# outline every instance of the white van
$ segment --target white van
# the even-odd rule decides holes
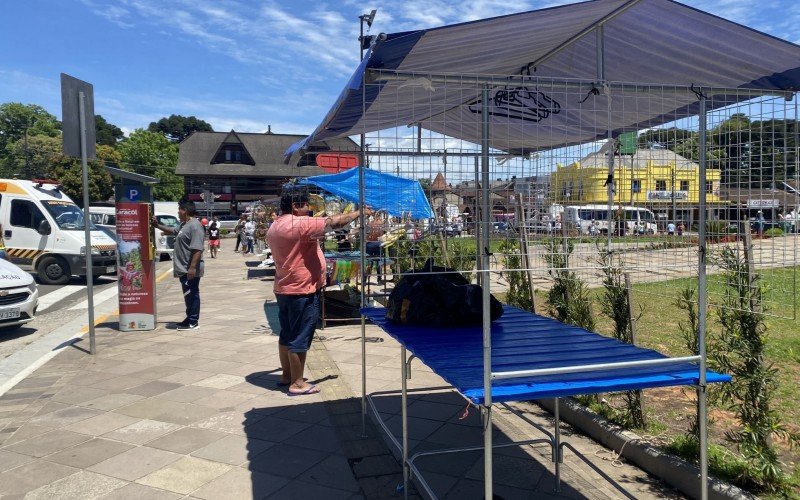
[[[565,210],[565,216],[570,228],[580,229],[581,234],[607,234],[608,228],[608,206],[599,204],[593,205],[567,206]],[[655,234],[657,229],[655,217],[652,211],[642,207],[622,206],[625,216],[627,234]],[[614,218],[621,207],[614,206]]]
[[[89,206],[90,216],[93,223],[99,226],[112,234],[116,235],[116,208],[113,206]],[[171,259],[173,254],[174,248],[175,236],[171,235],[166,235],[157,228],[154,231],[155,242],[156,248],[155,255],[160,256],[161,260]],[[180,225],[178,218],[170,213],[164,213],[156,211],[155,216],[160,224],[172,227],[176,227]]]
[[[85,260],[84,217],[83,211],[52,181],[32,181],[0,179],[0,221],[9,261],[28,271],[35,271],[43,284],[65,285],[73,275],[86,276]],[[92,276],[116,273],[116,241],[90,223],[91,233]]]
[[[31,275],[10,262],[0,259],[0,334],[19,327],[23,324],[29,322],[34,319],[39,300],[37,285]]]

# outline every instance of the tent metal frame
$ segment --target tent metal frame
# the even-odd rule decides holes
[[[489,94],[491,86],[501,80],[493,77],[475,77],[474,82],[482,82],[482,138],[479,153],[463,155],[480,156],[481,195],[479,202],[481,209],[480,229],[476,238],[478,253],[478,278],[483,287],[483,306],[484,310],[483,333],[484,386],[485,401],[480,407],[484,425],[484,493],[486,498],[492,498],[492,449],[498,446],[492,442],[492,411],[491,382],[495,379],[503,379],[544,373],[540,370],[500,373],[492,373],[491,365],[490,286],[490,272],[488,248],[489,230],[490,199],[489,194],[490,158],[498,155],[489,150]],[[700,442],[700,499],[708,499],[708,476],[706,370],[707,365],[706,338],[707,313],[702,306],[699,310],[697,338],[699,349],[698,355],[661,361],[639,363],[643,365],[664,364],[692,361],[699,364],[699,383],[697,388]],[[451,449],[408,455],[407,380],[409,376],[411,358],[407,358],[406,348],[401,347],[402,443],[398,443],[389,433],[391,439],[402,451],[403,473],[406,496],[412,472],[428,494],[435,496],[414,463],[419,457],[440,453],[450,453],[480,449],[475,447]],[[699,168],[700,185],[705,185],[706,177],[707,95],[712,94],[736,95],[743,92],[749,95],[779,95],[788,98],[793,93],[774,91],[755,91],[748,89],[702,88],[682,86],[670,86],[677,92],[690,92],[698,96],[699,108]],[[706,193],[701,188],[699,201],[700,209],[698,244],[698,303],[704,303],[707,295],[706,264]],[[554,413],[555,431],[551,439],[524,441],[518,444],[551,443],[557,488],[560,483],[560,464],[563,460],[562,447],[570,445],[561,442],[557,398]],[[362,314],[361,342],[362,348],[362,430],[366,434],[366,418],[368,407],[372,407],[380,425],[388,431],[377,412],[366,389],[366,318]],[[555,373],[566,373],[620,367],[618,362],[609,364],[559,368],[547,371]],[[368,151],[361,151],[363,157],[374,154],[404,156],[421,156],[449,154],[442,152],[418,152]],[[427,75],[434,81],[458,81],[463,83],[465,79],[446,75]],[[627,84],[610,84],[604,87],[612,91],[634,87]],[[419,78],[417,74],[394,73],[393,79]],[[362,199],[365,187],[362,174],[359,188]],[[365,255],[365,240],[362,234],[361,253]],[[613,172],[613,156],[610,154],[609,169]],[[362,294],[362,306],[366,306],[366,297]],[[568,84],[578,84],[573,82],[561,82]],[[365,227],[362,219],[362,233]],[[381,78],[388,76],[382,72]],[[363,163],[358,168],[363,170]]]
[[[641,89],[642,85],[607,82],[604,65],[604,24],[635,5],[642,0],[631,0],[588,26],[521,70],[521,74],[505,76],[427,74],[369,69],[364,72],[362,84],[362,117],[366,110],[366,85],[382,81],[405,81],[422,78],[435,83],[481,84],[482,128],[480,151],[473,156],[480,157],[481,196],[479,202],[481,209],[480,231],[475,235],[478,254],[478,278],[483,290],[483,316],[484,404],[480,405],[484,424],[484,498],[493,498],[492,472],[492,401],[491,384],[493,379],[508,378],[531,373],[491,373],[490,280],[489,256],[488,252],[490,201],[489,196],[490,158],[498,155],[490,151],[489,93],[492,86],[537,81],[556,82],[560,85],[589,91],[598,90],[605,93],[623,90]],[[527,69],[542,63],[592,32],[597,36],[597,81],[593,83],[525,75]],[[707,97],[715,95],[747,95],[751,97],[762,95],[778,95],[790,100],[795,93],[786,91],[739,89],[677,85],[667,85],[661,90],[679,93],[692,93],[698,97],[699,114],[700,186],[706,183],[706,143]],[[700,439],[701,499],[706,500],[708,496],[707,405],[706,396],[706,310],[700,306],[698,321],[698,355],[690,358],[699,363],[699,384],[697,388]],[[406,498],[408,494],[407,484],[412,470],[430,495],[434,495],[414,464],[416,458],[434,453],[428,452],[408,458],[407,406],[409,363],[405,347],[402,347],[402,446],[403,473]],[[707,296],[706,265],[706,192],[700,188],[699,210],[698,275],[698,304],[704,304]],[[366,319],[362,314],[361,327],[362,388],[362,433],[366,434],[366,417],[368,404],[372,404],[366,389]],[[558,406],[556,398],[555,413],[555,434],[551,440],[557,485],[560,481],[560,463],[562,459]],[[385,152],[367,151],[363,131],[361,137],[361,162],[359,176],[360,201],[363,205],[365,185],[363,173],[368,155],[391,155]],[[361,236],[362,274],[365,267],[363,260],[366,253],[365,218],[361,214]],[[418,152],[412,156],[442,156],[442,152]],[[608,185],[610,211],[612,209],[614,181]],[[610,175],[614,170],[614,156],[609,154],[608,166]],[[606,139],[614,141],[610,123]],[[361,305],[366,306],[366,296],[362,286]],[[451,453],[474,448],[446,450],[437,453]],[[571,367],[572,371],[589,369],[589,367]],[[563,369],[558,373],[568,373],[571,369]],[[397,156],[405,156],[405,153],[390,153]],[[612,241],[610,230],[608,244]],[[612,105],[609,99],[609,113]],[[378,421],[386,428],[378,416]]]

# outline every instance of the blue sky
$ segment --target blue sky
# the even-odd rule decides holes
[[[4,2],[0,26],[0,103],[12,101],[39,104],[60,117],[59,72],[63,72],[95,84],[95,111],[127,132],[170,114],[194,115],[211,123],[215,130],[264,132],[269,124],[276,133],[310,133],[323,118],[358,63],[358,16],[378,8],[372,33],[425,28],[573,2],[530,0],[422,0],[334,1],[282,0],[15,0]],[[793,0],[699,0],[684,3],[796,43],[800,43],[800,2]]]

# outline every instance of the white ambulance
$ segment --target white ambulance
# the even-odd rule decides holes
[[[0,179],[0,223],[8,260],[25,270],[36,272],[41,283],[53,285],[66,284],[73,275],[86,276],[85,257],[84,213],[53,181]],[[116,241],[90,223],[91,235],[92,276],[116,273]]]

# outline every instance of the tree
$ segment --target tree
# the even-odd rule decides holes
[[[59,154],[52,161],[46,176],[58,181],[67,195],[81,207],[83,203],[82,167],[80,160]],[[113,187],[111,175],[105,170],[100,150],[98,147],[98,159],[88,162],[88,182],[90,203],[108,200],[113,194]],[[101,148],[109,148],[106,146],[101,146]]]
[[[101,115],[95,115],[96,145],[116,146],[118,142],[124,138],[124,132],[117,126],[107,122]]]
[[[28,136],[43,135],[51,137],[59,136],[61,125],[59,121],[42,107],[37,105],[10,102],[0,105],[0,154],[5,157],[8,145]]]
[[[169,141],[165,136],[159,133],[141,129],[136,129],[129,137],[119,144],[118,149],[122,158],[123,167],[127,170],[158,178],[160,182],[154,186],[154,198],[158,201],[177,201],[183,196],[184,190],[182,178],[175,173],[178,159],[178,145]]]
[[[6,158],[1,173],[5,177],[25,179],[42,178],[46,176],[54,160],[62,154],[62,142],[60,137],[49,137],[45,135],[37,135],[24,139],[20,139],[8,145],[6,151]]]
[[[148,130],[152,132],[158,132],[162,134],[171,141],[179,142],[186,138],[191,133],[195,131],[203,131],[212,132],[213,130],[210,124],[194,116],[186,117],[174,114],[149,124]]]

